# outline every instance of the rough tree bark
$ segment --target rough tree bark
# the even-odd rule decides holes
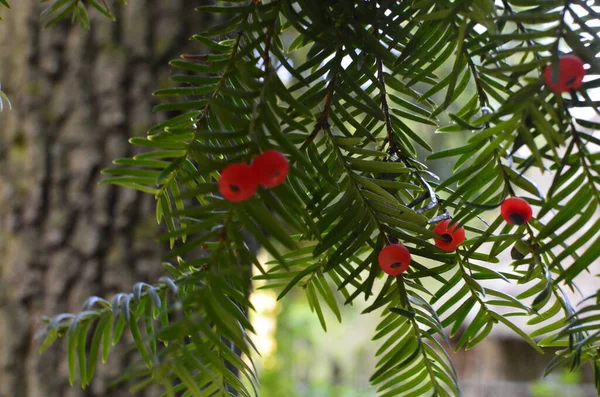
[[[154,241],[157,230],[153,218],[154,198],[130,190],[97,184],[100,170],[110,165],[111,159],[132,155],[127,140],[131,135],[143,135],[148,127],[159,120],[151,112],[152,103],[151,92],[168,77],[167,61],[175,57],[184,49],[189,37],[209,22],[191,10],[203,2],[195,0],[133,0],[128,6],[114,9],[119,22],[113,23],[103,18],[94,18],[92,30],[87,32],[66,22],[44,30],[39,20],[40,8],[37,0],[11,1],[12,11],[4,13],[4,21],[0,23],[0,82],[13,101],[14,110],[0,115],[0,397],[31,397],[126,396],[128,391],[105,390],[108,380],[120,373],[132,358],[122,351],[111,355],[108,365],[100,365],[93,385],[86,391],[68,385],[65,355],[61,342],[40,357],[34,336],[39,328],[41,315],[78,311],[82,302],[90,295],[110,297],[117,291],[129,291],[135,281],[155,282],[162,271],[160,264],[161,248]]]

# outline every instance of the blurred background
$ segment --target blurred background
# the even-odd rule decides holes
[[[126,142],[129,137],[144,135],[148,128],[167,115],[152,113],[152,91],[170,84],[168,62],[185,52],[199,53],[205,50],[189,42],[189,37],[212,24],[206,15],[189,12],[196,6],[211,2],[194,0],[132,0],[127,7],[114,7],[117,23],[92,15],[92,31],[86,32],[66,21],[44,30],[39,18],[42,9],[37,1],[11,1],[12,11],[3,12],[0,24],[0,82],[13,103],[13,111],[0,113],[0,322],[0,397],[94,397],[130,395],[126,390],[109,388],[109,381],[122,372],[136,357],[126,345],[110,356],[109,363],[98,368],[96,379],[89,390],[68,386],[65,350],[58,343],[41,357],[34,337],[42,316],[77,311],[88,296],[96,295],[110,298],[115,292],[128,291],[136,281],[155,282],[163,272],[160,262],[165,249],[154,241],[160,230],[154,223],[154,198],[123,188],[99,185],[100,170],[109,166],[113,159],[133,155],[134,148]],[[331,315],[327,317],[327,334],[323,331],[315,314],[310,311],[303,290],[294,290],[278,303],[276,291],[263,289],[258,282],[252,300],[258,312],[251,314],[257,332],[254,338],[263,355],[255,361],[260,370],[262,397],[364,397],[377,396],[368,381],[376,362],[377,342],[370,342],[380,314],[360,315],[366,305],[342,306],[343,324]],[[552,354],[540,356],[508,330],[498,326],[487,340],[470,351],[453,355],[466,397],[504,396],[525,397],[584,397],[596,395],[587,372],[557,372],[544,379],[540,378]],[[436,150],[465,143],[470,133],[434,134],[435,129],[413,124],[414,129]],[[452,172],[451,161],[430,162],[431,170],[444,178]],[[580,282],[585,292],[595,292],[593,277]],[[542,186],[549,181],[544,175],[533,176]],[[460,100],[467,100],[473,92],[470,88]],[[259,251],[261,263],[271,259]],[[510,257],[503,257],[500,263],[509,264]],[[155,395],[152,389],[139,395]],[[285,37],[288,45],[294,37]]]
[[[377,396],[376,390],[369,386],[369,378],[376,363],[375,355],[380,344],[371,340],[379,320],[378,313],[360,314],[368,305],[341,306],[344,299],[337,300],[341,307],[343,320],[340,324],[330,312],[327,317],[327,332],[323,331],[316,316],[309,307],[303,291],[294,290],[278,303],[275,291],[256,291],[252,296],[252,301],[257,310],[253,315],[253,323],[257,332],[254,339],[263,355],[255,361],[259,369],[263,397],[373,397]],[[510,330],[497,326],[488,338],[471,350],[450,354],[456,367],[461,386],[465,397],[592,397],[597,395],[592,383],[591,371],[584,370],[572,372],[560,369],[543,379],[544,370],[552,358],[552,350],[542,356]],[[461,336],[460,331],[450,342],[456,342]]]

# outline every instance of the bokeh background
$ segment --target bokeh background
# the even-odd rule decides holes
[[[108,167],[113,159],[132,155],[135,149],[126,142],[130,137],[144,135],[147,129],[168,115],[152,113],[154,90],[170,85],[168,61],[185,52],[200,53],[206,50],[187,39],[215,21],[190,9],[210,1],[188,0],[131,0],[127,7],[113,7],[117,23],[92,15],[92,31],[86,32],[66,21],[44,30],[39,18],[43,8],[34,0],[11,1],[12,11],[3,13],[0,25],[0,83],[13,102],[13,111],[0,113],[0,310],[0,397],[94,397],[130,395],[127,390],[110,388],[109,382],[136,359],[129,345],[118,349],[107,365],[99,367],[97,377],[89,390],[68,386],[65,350],[58,344],[41,357],[34,336],[39,327],[41,316],[79,310],[86,297],[96,295],[110,298],[116,292],[129,291],[135,281],[155,282],[162,273],[161,258],[166,249],[154,240],[161,230],[154,224],[152,197],[114,186],[99,185],[101,169]],[[342,324],[327,312],[327,333],[309,308],[302,289],[295,289],[279,302],[276,293],[258,282],[251,298],[258,312],[251,314],[256,331],[255,341],[263,355],[254,361],[259,368],[263,397],[361,397],[377,396],[367,382],[376,362],[377,342],[371,342],[380,313],[360,314],[366,305],[359,301],[353,306],[342,306]],[[498,326],[487,340],[470,351],[453,355],[466,397],[584,397],[596,395],[588,371],[557,372],[542,380],[543,371],[553,354],[539,355],[507,329]],[[463,144],[470,136],[468,132],[435,134],[435,128],[411,125],[435,150]],[[452,173],[452,161],[429,162],[432,171],[444,178]],[[585,294],[596,291],[595,279],[590,276],[579,281]],[[455,111],[474,93],[471,86],[449,112]],[[543,188],[549,181],[546,175],[529,175]],[[257,247],[261,262],[266,263],[271,259]],[[291,62],[302,59],[302,51],[291,56]],[[508,256],[501,258],[503,267],[511,261]],[[147,390],[139,395],[155,395],[157,391]],[[288,44],[295,38],[289,35],[284,38]],[[441,126],[449,122],[442,116]]]

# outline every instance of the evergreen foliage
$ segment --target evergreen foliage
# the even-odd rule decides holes
[[[341,320],[335,294],[342,294],[347,305],[362,297],[371,304],[366,311],[381,311],[374,339],[382,342],[371,381],[381,396],[460,396],[459,382],[448,354],[449,338],[465,327],[455,349],[469,349],[482,342],[499,323],[508,327],[541,353],[548,347],[560,348],[549,369],[592,365],[600,393],[600,293],[582,299],[587,304],[576,310],[564,291],[600,257],[599,236],[600,175],[599,138],[592,132],[600,123],[574,117],[571,109],[599,107],[586,91],[598,87],[599,8],[595,1],[575,0],[418,0],[320,0],[239,0],[198,7],[197,11],[218,14],[219,23],[192,37],[211,52],[172,60],[174,87],[155,92],[165,100],[154,109],[176,115],[150,129],[146,138],[132,138],[131,143],[147,150],[132,158],[116,159],[104,182],[139,190],[156,196],[156,217],[169,231],[162,237],[172,248],[164,268],[170,273],[153,286],[142,283],[112,299],[90,298],[78,314],[62,314],[50,319],[41,334],[43,350],[63,336],[67,341],[71,381],[89,384],[99,357],[105,360],[111,348],[128,328],[142,360],[126,377],[138,380],[135,390],[157,383],[163,385],[167,396],[254,395],[257,382],[254,368],[244,360],[256,354],[247,333],[253,330],[247,316],[252,307],[248,299],[250,266],[282,297],[293,288],[301,288],[324,329],[326,309]],[[287,182],[272,189],[260,188],[248,202],[231,203],[218,196],[219,171],[233,162],[245,162],[272,147],[286,154],[292,164]],[[557,66],[561,53],[576,53],[588,66],[588,78],[577,92],[555,94],[543,83],[545,65]],[[382,274],[376,259],[383,246],[398,241],[408,246],[413,258],[408,271],[396,278]],[[473,132],[466,145],[436,152],[411,128],[412,122],[439,127],[438,133]],[[43,13],[48,25],[68,15],[89,26],[84,2],[110,16],[102,1],[57,0]],[[444,253],[433,244],[432,224],[448,219],[465,227],[468,239],[454,252]],[[500,216],[498,207],[506,197],[524,195],[534,208],[534,220],[521,226],[510,225]],[[453,176],[443,181],[427,169],[417,154],[429,151],[428,159],[457,158]],[[243,229],[259,241],[275,260],[265,269],[243,240]],[[553,176],[551,187],[543,193],[524,173],[536,169]],[[486,286],[487,279],[525,286],[516,298]],[[540,327],[530,335],[513,323],[512,316],[526,316]],[[500,254],[512,249],[512,271],[495,271]],[[498,215],[489,225],[480,216],[492,210]],[[451,110],[461,95],[470,97],[461,109]],[[451,119],[450,125],[437,126],[442,115]],[[295,37],[290,46],[284,45],[283,35]],[[450,74],[442,74],[444,64],[451,64]]]
[[[0,112],[4,110],[4,107],[7,106],[9,110],[12,106],[10,101],[9,99],[3,91],[2,93],[1,85],[0,83]]]

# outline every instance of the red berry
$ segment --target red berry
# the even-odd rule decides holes
[[[549,88],[556,92],[566,92],[577,89],[581,86],[583,79],[586,74],[583,61],[578,57],[574,55],[566,55],[559,58],[559,68],[558,81],[554,85],[552,81],[552,65],[547,66],[544,73],[545,81]]]
[[[258,182],[261,185],[265,187],[274,187],[282,183],[286,179],[289,169],[289,165],[287,159],[280,151],[270,149],[266,151],[254,159],[252,163],[252,167],[257,176]]]
[[[453,224],[450,228],[449,225],[452,220],[444,220],[437,224],[434,230],[434,233],[442,237],[440,239],[434,238],[434,241],[437,247],[444,251],[450,252],[455,250],[465,239],[465,231],[462,226],[458,227],[458,224]]]
[[[521,198],[511,197],[504,200],[501,205],[501,213],[506,222],[513,225],[521,225],[531,220],[533,214],[532,209],[528,202]]]
[[[378,257],[378,262],[382,270],[389,275],[396,276],[401,274],[407,270],[411,261],[411,256],[409,251],[404,245],[398,244],[391,244],[393,245],[388,245],[381,250]]]
[[[224,198],[232,202],[239,202],[247,200],[252,197],[256,190],[258,185],[257,179],[255,173],[249,165],[241,163],[236,163],[226,167],[221,173],[219,181],[219,189]]]

